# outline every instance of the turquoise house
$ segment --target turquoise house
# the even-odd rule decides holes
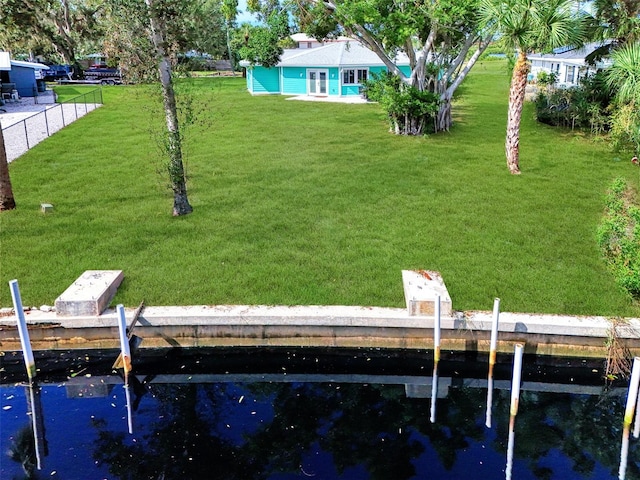
[[[362,83],[373,73],[379,73],[388,69],[374,52],[355,41],[339,41],[312,48],[285,50],[276,66],[269,68],[258,65],[251,66],[247,61],[240,62],[246,69],[247,90],[252,94],[274,94],[304,96],[313,96],[333,98],[360,96]],[[405,56],[397,63],[406,75],[410,73],[409,59]]]

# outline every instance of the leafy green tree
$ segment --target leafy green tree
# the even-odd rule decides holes
[[[151,39],[149,19],[146,4],[141,0],[111,0],[106,11],[106,31],[103,51],[110,61],[120,69],[123,79],[129,83],[137,83],[154,81],[158,79],[157,63],[155,61],[155,50]]]
[[[640,0],[593,0],[592,7],[594,11],[592,36],[603,44],[587,57],[587,61],[594,61],[610,55],[614,49],[627,43],[632,43],[640,40]]]
[[[5,42],[18,41],[17,46],[27,47],[50,44],[63,63],[76,65],[78,49],[83,43],[100,38],[102,31],[100,24],[103,2],[95,0],[0,0],[0,26],[3,31],[2,36]],[[3,47],[13,50],[12,45],[3,44]]]
[[[519,159],[520,124],[525,97],[525,92],[530,66],[528,54],[538,51],[549,51],[557,47],[582,44],[586,40],[585,16],[573,8],[575,3],[571,0],[481,0],[481,17],[484,25],[498,37],[508,51],[517,50],[517,57],[513,71],[510,85],[507,130],[505,146],[508,170],[513,174],[520,174]]]
[[[155,59],[155,49],[152,42],[147,8],[143,0],[110,0],[106,9],[104,52],[114,64],[118,65],[125,80],[132,83],[156,81],[158,77]],[[179,57],[192,50],[203,52],[219,57],[227,51],[225,36],[224,18],[219,0],[162,0],[168,14],[163,20],[166,31],[165,48],[171,60],[172,67],[177,67]]]
[[[253,26],[248,24],[243,25],[235,37],[235,43],[239,56],[243,59],[248,61],[252,65],[261,65],[268,68],[277,64],[283,51],[283,42],[290,34],[288,14],[283,10],[274,10],[267,13],[263,13],[265,24]]]

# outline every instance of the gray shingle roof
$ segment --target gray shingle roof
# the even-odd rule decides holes
[[[363,46],[359,42],[351,41],[344,42],[340,42],[330,43],[319,47],[308,49],[303,49],[285,50],[282,55],[277,67],[334,67],[383,66],[384,64],[380,58],[371,50]],[[398,59],[400,65],[409,65],[408,58],[404,55]]]

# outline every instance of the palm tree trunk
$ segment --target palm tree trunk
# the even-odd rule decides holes
[[[508,170],[513,174],[520,174],[519,161],[519,140],[521,117],[524,104],[527,78],[530,68],[525,51],[520,50],[513,72],[510,87],[507,129],[505,146]]]
[[[165,46],[164,37],[164,30],[161,18],[159,18],[156,9],[155,0],[146,0],[148,8],[153,41],[159,61],[159,70],[168,135],[167,147],[169,159],[168,168],[167,166],[171,187],[174,195],[173,216],[185,215],[192,212],[192,208],[188,201],[181,146],[181,139],[178,122],[175,94],[172,81],[172,76],[170,59]]]
[[[11,184],[4,140],[2,129],[0,127],[0,211],[11,210],[16,208],[16,206]]]
[[[233,56],[231,45],[230,30],[230,26],[228,20],[226,23],[226,38],[227,48],[229,59],[232,69],[232,71],[235,77],[236,66],[235,61],[235,60]]]

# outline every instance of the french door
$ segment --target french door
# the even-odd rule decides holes
[[[328,91],[328,70],[324,69],[307,69],[308,91],[308,95],[327,95]]]

